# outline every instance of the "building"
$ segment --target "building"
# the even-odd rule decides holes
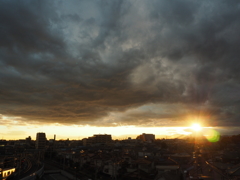
[[[15,168],[6,168],[4,169],[0,168],[0,179],[1,179],[5,180],[9,177],[15,172]]]
[[[111,135],[105,134],[100,134],[92,136],[94,137],[95,144],[96,143],[106,143],[111,141],[112,139]]]
[[[137,139],[139,139],[145,142],[153,142],[155,139],[155,135],[153,134],[147,134],[143,133],[143,134],[138,136]]]
[[[31,136],[30,136],[26,138],[26,142],[27,144],[31,144]]]
[[[7,146],[3,145],[0,145],[0,156],[13,155],[14,154],[14,150],[13,146],[5,145]]]
[[[83,145],[86,146],[93,144],[104,144],[112,141],[112,139],[111,135],[105,134],[98,134],[96,135],[96,134],[91,137],[85,138],[83,140]]]
[[[39,132],[38,134],[37,132],[36,139],[36,145],[35,143],[36,149],[45,149],[46,143],[46,137],[45,133],[41,132]]]

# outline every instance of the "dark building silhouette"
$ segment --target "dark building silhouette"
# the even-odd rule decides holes
[[[30,136],[26,138],[26,143],[31,144],[31,136]]]
[[[83,140],[83,145],[85,146],[93,144],[102,143],[104,144],[112,141],[112,139],[111,135],[105,134],[96,134],[91,137],[85,138]]]
[[[137,139],[139,139],[143,141],[152,142],[155,140],[155,135],[153,134],[147,134],[143,133],[143,134],[138,136]]]
[[[40,133],[37,133],[36,138],[36,145],[35,143],[36,149],[45,149],[46,143],[46,134],[42,132],[38,132]]]

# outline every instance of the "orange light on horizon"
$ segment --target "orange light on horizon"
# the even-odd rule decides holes
[[[194,123],[193,125],[192,123],[191,129],[194,131],[201,131],[202,129],[201,125],[198,123]]]

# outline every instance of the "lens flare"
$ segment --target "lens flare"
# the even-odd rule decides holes
[[[211,129],[212,130],[208,130],[206,137],[209,142],[218,142],[220,138],[220,133],[218,131]]]

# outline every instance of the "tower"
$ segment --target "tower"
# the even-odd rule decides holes
[[[36,145],[35,143],[36,149],[45,149],[46,143],[46,137],[45,133],[41,132],[39,132],[38,134],[37,132],[36,139]]]

